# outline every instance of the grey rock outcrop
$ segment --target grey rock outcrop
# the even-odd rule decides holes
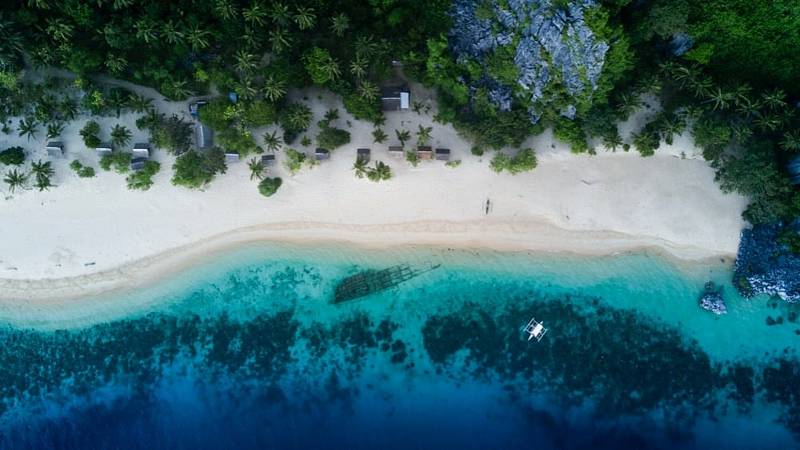
[[[546,88],[555,83],[561,83],[571,95],[587,95],[597,88],[609,45],[596,37],[585,21],[584,11],[596,5],[596,0],[570,0],[566,7],[556,5],[553,0],[511,0],[504,2],[508,8],[501,6],[499,1],[477,2],[473,0],[456,0],[451,11],[453,23],[449,38],[450,49],[458,62],[463,63],[472,60],[480,61],[502,47],[515,45],[513,61],[518,70],[517,86],[529,95],[530,102],[529,113],[532,122],[538,122],[542,108],[547,103]],[[512,86],[506,86],[486,73],[483,79],[471,81],[489,89],[489,97],[502,111],[510,108]]]
[[[722,289],[717,287],[713,282],[707,282],[703,294],[700,296],[699,303],[702,308],[715,314],[720,315],[727,314],[727,308],[722,293]]]
[[[744,297],[750,297],[760,294],[765,294],[778,297],[788,302],[800,301],[800,255],[792,253],[787,247],[779,242],[779,235],[788,227],[797,230],[798,224],[791,225],[777,224],[759,225],[742,232],[735,268],[734,279],[734,284]]]

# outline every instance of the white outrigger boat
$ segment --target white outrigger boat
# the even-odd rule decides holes
[[[548,330],[548,329],[544,327],[542,322],[536,321],[536,318],[531,318],[527,325],[523,326],[523,331],[528,334],[528,341],[536,338],[537,342],[541,340]]]

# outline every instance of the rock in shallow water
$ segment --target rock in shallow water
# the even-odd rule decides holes
[[[701,296],[699,302],[701,307],[706,310],[718,315],[722,315],[727,313],[727,308],[723,297],[721,288],[718,288],[713,282],[708,282],[705,286],[704,292]]]

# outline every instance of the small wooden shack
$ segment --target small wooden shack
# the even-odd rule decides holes
[[[445,161],[449,161],[450,157],[450,149],[446,148],[436,148],[435,151],[435,159],[438,160]]]
[[[433,152],[432,147],[428,146],[419,146],[417,150],[417,153],[420,160],[429,160],[433,159]]]
[[[135,172],[143,169],[148,159],[143,157],[136,157],[131,160],[130,166],[130,170]]]
[[[410,92],[407,86],[403,85],[399,86],[384,86],[381,90],[381,109],[384,111],[389,111],[408,110],[410,107]]]
[[[370,161],[371,150],[368,148],[358,148],[357,151],[357,160],[362,161],[365,163],[369,163]]]
[[[326,149],[322,148],[316,148],[314,155],[317,161],[326,160],[330,158],[330,151]]]
[[[196,145],[197,149],[205,149],[213,147],[213,130],[199,122],[195,123],[196,133]]]
[[[64,148],[61,142],[52,141],[47,143],[45,148],[49,156],[55,158],[60,158],[64,156]]]
[[[389,155],[396,158],[402,158],[404,155],[404,151],[402,146],[389,146],[388,151]]]
[[[111,144],[109,143],[102,143],[97,147],[96,146],[95,150],[100,157],[112,154],[113,150]]]
[[[276,161],[274,153],[266,153],[268,154],[263,154],[261,157],[261,161],[264,166],[269,166],[274,165],[275,161]]]
[[[224,155],[225,157],[225,162],[228,163],[236,163],[240,161],[240,156],[238,152],[236,152],[226,151]]]
[[[150,157],[151,147],[149,143],[135,143],[133,147],[132,152],[133,158],[144,158],[149,159]]]

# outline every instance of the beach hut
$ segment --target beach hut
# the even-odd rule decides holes
[[[96,146],[95,150],[99,156],[103,156],[110,155],[113,151],[112,147],[110,143],[102,143],[97,147]]]
[[[199,108],[207,104],[207,102],[203,100],[198,101],[190,104],[189,107],[189,111],[191,116],[195,118],[199,117]]]
[[[132,159],[130,165],[130,170],[133,171],[138,171],[143,169],[148,158],[141,157],[137,157]]]
[[[226,151],[224,155],[225,157],[225,162],[228,163],[236,163],[240,161],[240,156],[238,152]]]
[[[316,148],[314,155],[317,161],[326,160],[330,158],[330,154],[329,150],[322,148]]]
[[[389,111],[408,110],[410,107],[410,92],[407,86],[404,85],[400,86],[386,86],[381,89],[381,107],[383,111]]]
[[[268,154],[263,154],[261,157],[261,161],[264,166],[269,166],[274,165],[275,161],[276,161],[274,153],[266,153]]]
[[[133,147],[132,152],[133,158],[142,158],[149,159],[150,155],[151,147],[149,143],[135,143]]]
[[[62,143],[53,141],[47,143],[45,148],[49,156],[55,158],[60,158],[64,156],[64,148]]]
[[[389,146],[388,151],[389,155],[396,158],[403,158],[404,154],[403,147],[399,146]]]
[[[450,149],[446,148],[436,148],[435,151],[435,159],[438,160],[445,161],[449,161],[450,157]]]
[[[196,128],[196,145],[197,149],[205,149],[213,147],[213,132],[210,128],[203,124],[198,121],[195,126]]]
[[[369,163],[370,161],[370,154],[371,152],[369,148],[358,148],[357,151],[357,160],[363,161],[365,163]]]
[[[417,150],[417,153],[420,160],[429,160],[433,159],[433,151],[431,147],[429,146],[419,146]]]

